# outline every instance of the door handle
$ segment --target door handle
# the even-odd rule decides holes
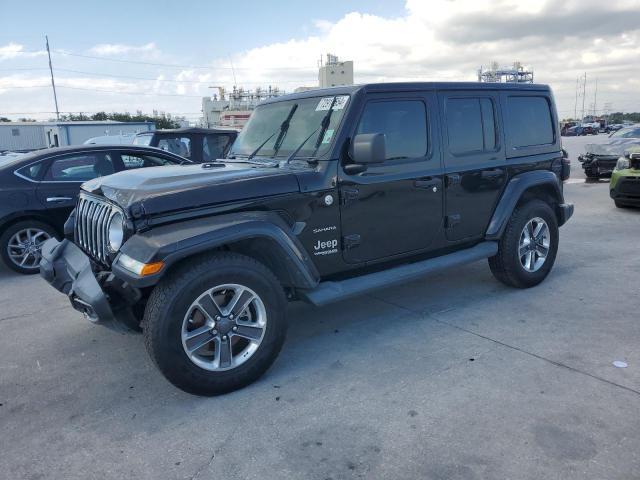
[[[74,199],[70,197],[47,197],[46,201],[49,203],[57,203],[65,201],[71,201]]]
[[[415,180],[414,183],[414,187],[418,188],[427,189],[428,189],[434,186],[438,186],[441,182],[440,179],[422,179],[420,180]]]
[[[486,170],[482,171],[481,175],[482,177],[491,178],[499,177],[504,175],[504,171],[501,169],[493,169],[489,170]]]

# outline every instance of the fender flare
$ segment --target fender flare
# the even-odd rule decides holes
[[[136,234],[127,240],[120,250],[120,254],[125,254],[143,263],[164,262],[166,266],[157,274],[141,277],[119,266],[116,256],[112,266],[113,274],[137,288],[154,286],[170,268],[182,259],[227,245],[246,240],[259,239],[268,241],[286,270],[293,286],[297,288],[313,288],[319,283],[319,273],[302,245],[286,222],[276,212],[241,212],[231,214],[188,220],[161,226]]]
[[[495,209],[485,235],[486,240],[497,240],[501,238],[507,223],[518,202],[524,193],[529,189],[533,187],[541,186],[549,188],[558,205],[563,204],[564,200],[563,194],[560,183],[557,176],[553,172],[546,170],[535,170],[516,175],[508,183]]]

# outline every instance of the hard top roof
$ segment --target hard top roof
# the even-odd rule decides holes
[[[436,90],[482,90],[531,91],[550,91],[549,86],[544,84],[514,83],[461,82],[391,82],[387,83],[374,83],[355,85],[333,87],[321,89],[313,89],[302,92],[289,94],[272,98],[262,103],[264,104],[287,100],[308,98],[324,96],[345,95],[351,95],[357,92],[361,91],[369,93],[402,92],[427,90],[431,91]]]
[[[146,135],[158,133],[159,134],[176,134],[174,133],[183,134],[194,133],[201,134],[224,133],[237,133],[237,130],[230,128],[211,128],[189,127],[182,127],[184,128],[170,129],[161,129],[138,133],[137,135]]]

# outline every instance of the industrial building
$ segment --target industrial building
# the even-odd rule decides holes
[[[62,122],[12,122],[0,123],[0,151],[27,151],[45,148],[61,146],[78,145],[93,137],[108,135],[115,135],[132,134],[155,129],[155,123],[151,122],[86,121],[76,121]]]
[[[326,54],[326,63],[320,63],[318,76],[319,82],[319,88],[325,88],[339,86],[350,85],[354,85],[354,68],[353,61],[340,61],[336,55],[330,54]]]
[[[498,83],[533,83],[534,79],[534,72],[531,70],[523,66],[520,62],[516,61],[510,66],[501,67],[497,62],[493,62],[489,68],[480,67],[477,73],[479,82]]]
[[[269,87],[265,89],[259,88],[252,90],[248,90],[234,86],[233,90],[228,93],[224,87],[211,87],[218,89],[218,94],[215,94],[211,97],[202,97],[202,106],[203,116],[202,125],[207,128],[226,127],[241,129],[248,120],[251,113],[257,104],[267,99],[279,96],[285,93],[276,88]]]
[[[219,92],[210,97],[202,97],[202,108],[203,116],[201,122],[202,126],[208,128],[229,127],[240,130],[248,120],[254,108],[262,101],[279,96],[285,93],[277,88],[259,88],[252,90],[235,87],[229,93],[224,87],[214,86]],[[336,55],[326,54],[326,62],[321,58],[318,63],[318,86],[303,86],[296,88],[293,92],[298,92],[316,89],[354,84],[354,66],[353,61],[340,61]]]

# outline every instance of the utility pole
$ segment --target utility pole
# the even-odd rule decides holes
[[[574,111],[574,115],[573,119],[577,121],[577,111],[578,97],[579,81],[579,77],[576,77],[576,87],[575,100]]]
[[[58,121],[60,120],[58,104],[56,91],[53,72],[50,51],[49,44],[47,35],[45,35],[46,43],[46,47],[48,55],[49,66],[50,70],[52,87],[53,91],[55,106],[56,113],[56,117]]]
[[[594,102],[594,108],[593,113],[594,117],[596,116],[597,106],[597,94],[598,84],[598,80],[597,77],[595,83]]]
[[[583,84],[582,103],[582,113],[581,122],[584,121],[585,112],[585,108],[586,88],[586,84],[587,74],[585,71],[583,79]]]

